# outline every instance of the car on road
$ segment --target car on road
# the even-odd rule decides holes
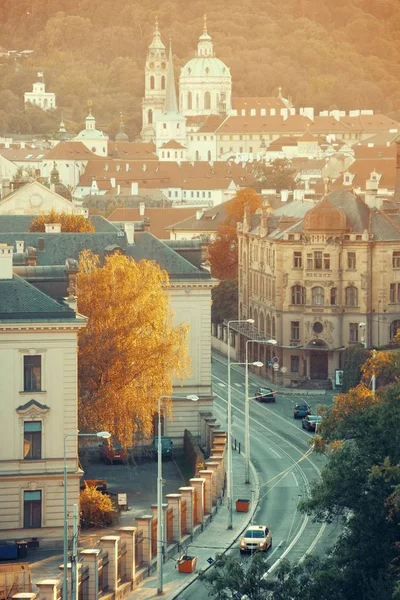
[[[123,463],[127,461],[128,455],[127,450],[117,441],[109,439],[104,439],[100,447],[100,456],[103,461],[107,464],[113,464],[114,462],[118,462]]]
[[[303,429],[305,429],[309,431],[313,431],[315,432],[318,428],[319,424],[323,421],[321,416],[313,415],[307,415],[302,421],[302,425]]]
[[[293,415],[294,419],[302,418],[306,417],[312,413],[312,410],[310,405],[306,403],[299,403],[301,404],[296,404],[293,409]]]
[[[260,387],[258,390],[256,396],[255,394],[256,399],[260,402],[273,403],[276,401],[275,392],[269,388],[265,387]]]
[[[172,439],[168,436],[161,436],[161,449],[162,459],[172,459],[172,451],[173,443]],[[158,459],[158,436],[155,436],[153,441],[154,447],[154,457]]]
[[[248,552],[265,551],[272,547],[272,534],[268,527],[264,525],[250,525],[245,532],[243,536],[240,540],[239,547],[241,554]]]

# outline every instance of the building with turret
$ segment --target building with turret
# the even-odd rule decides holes
[[[142,102],[142,129],[141,136],[144,141],[150,141],[155,139],[155,121],[157,116],[163,111],[164,107],[166,92],[166,76],[168,65],[165,46],[162,41],[157,19],[152,41],[149,47],[146,60],[145,71],[145,95]]]

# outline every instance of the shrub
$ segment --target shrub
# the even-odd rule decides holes
[[[85,488],[81,491],[80,496],[81,524],[82,528],[99,527],[107,527],[115,523],[116,519],[116,513],[114,505],[110,497],[100,492],[93,486],[85,485]]]

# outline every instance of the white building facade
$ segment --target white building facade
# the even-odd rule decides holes
[[[64,435],[77,433],[77,336],[80,329],[86,326],[86,320],[66,305],[62,305],[13,274],[12,267],[13,248],[3,243],[0,247],[0,311],[2,315],[0,327],[0,391],[2,400],[2,416],[0,423],[0,538],[4,540],[35,539],[48,544],[62,539],[63,525],[63,495]],[[72,506],[79,503],[79,485],[81,473],[78,462],[76,437],[67,438],[66,451],[68,491],[68,511],[72,515]]]
[[[25,104],[29,103],[35,105],[39,107],[45,111],[49,110],[56,109],[56,95],[50,92],[46,92],[45,85],[44,81],[38,81],[33,84],[33,88],[32,92],[26,92],[24,95],[24,100]]]

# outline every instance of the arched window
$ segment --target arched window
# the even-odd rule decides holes
[[[161,78],[161,89],[164,90],[165,88],[165,78],[164,74]]]
[[[337,304],[337,288],[331,288],[330,293],[330,305],[332,306],[336,306]]]
[[[211,109],[211,97],[210,92],[206,91],[204,95],[204,109]]]
[[[148,123],[151,124],[153,123],[153,113],[152,109],[149,109],[148,112]]]
[[[266,335],[269,336],[271,335],[271,321],[269,313],[266,318]]]
[[[151,76],[150,77],[150,89],[153,90],[155,89],[155,79],[153,75]]]
[[[189,91],[187,97],[187,105],[188,109],[192,109],[192,92]]]
[[[211,151],[208,151],[208,161],[211,161]]]
[[[276,321],[275,317],[272,317],[272,338],[275,339],[276,337]]]
[[[316,287],[312,288],[312,305],[317,306],[323,306],[324,304],[324,289],[321,287]]]
[[[354,286],[348,286],[345,290],[345,305],[348,307],[354,307],[358,306],[358,289]]]
[[[390,341],[394,341],[393,340],[398,330],[399,328],[400,330],[400,320],[394,320],[390,325]]]
[[[260,316],[260,330],[263,334],[265,331],[265,322],[264,315],[261,311]]]
[[[196,151],[196,159],[195,157],[196,161],[197,161],[201,160],[200,159],[199,151]]]
[[[258,312],[256,308],[254,311],[254,326],[257,330],[258,328]]]
[[[294,305],[301,305],[305,304],[305,296],[306,296],[304,287],[299,285],[296,285],[291,288],[291,303]]]
[[[197,94],[196,97],[196,109],[199,109],[199,105],[200,101],[199,98],[199,94]]]

